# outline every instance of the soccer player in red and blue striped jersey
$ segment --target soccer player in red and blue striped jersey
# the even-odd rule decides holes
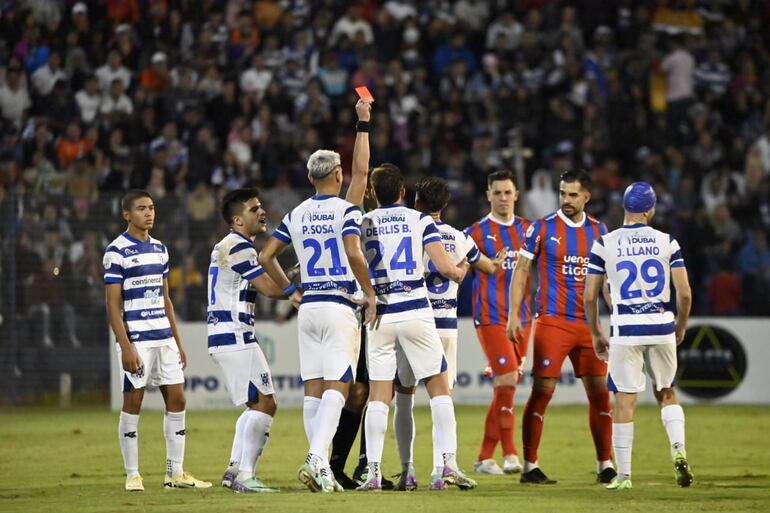
[[[526,290],[531,267],[536,266],[540,280],[535,300],[536,318],[534,323],[533,388],[522,419],[524,453],[525,463],[521,483],[554,484],[538,466],[537,452],[542,432],[545,411],[561,374],[562,363],[567,356],[571,359],[576,377],[582,378],[589,401],[589,422],[596,450],[598,479],[602,482],[611,482],[616,475],[611,459],[612,422],[610,400],[606,385],[607,365],[596,356],[583,307],[583,293],[590,249],[593,242],[607,232],[605,225],[584,212],[585,205],[590,199],[590,176],[584,171],[567,171],[561,175],[559,188],[560,210],[535,222],[526,232],[526,242],[520,252],[511,287],[511,309],[508,328],[509,336],[521,331],[524,324],[517,311]]]
[[[524,328],[521,344],[513,344],[506,334],[509,305],[509,287],[519,249],[523,246],[525,234],[530,225],[528,221],[514,214],[514,206],[519,194],[511,171],[500,171],[489,174],[487,195],[491,208],[491,213],[465,230],[471,236],[482,253],[493,260],[500,251],[506,254],[500,269],[490,275],[474,270],[472,293],[474,322],[480,342],[494,375],[494,396],[487,413],[483,440],[474,470],[484,473],[501,474],[501,470],[493,458],[497,442],[501,443],[504,459],[503,471],[513,473],[521,470],[514,440],[514,395],[527,349],[530,321],[529,309],[526,301],[521,303],[519,317]]]

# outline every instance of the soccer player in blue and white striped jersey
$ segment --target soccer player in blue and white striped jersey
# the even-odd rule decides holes
[[[354,150],[353,177],[344,200],[339,195],[344,181],[339,153],[328,150],[317,150],[307,159],[308,178],[317,193],[287,214],[266,244],[260,256],[260,261],[267,272],[289,294],[296,288],[286,277],[275,258],[289,245],[293,246],[299,262],[303,294],[298,316],[300,371],[304,386],[303,419],[309,447],[305,462],[298,471],[298,478],[313,492],[344,491],[330,469],[328,449],[335,434],[350,386],[354,379],[360,344],[360,327],[356,312],[358,305],[364,305],[365,322],[373,322],[375,315],[374,292],[360,245],[361,204],[366,187],[369,147],[367,130],[371,104],[360,99],[356,105],[359,122]]]
[[[469,235],[441,221],[440,216],[450,199],[450,191],[445,180],[435,177],[425,177],[415,185],[415,209],[431,216],[435,223],[445,250],[455,264],[465,260],[475,269],[488,274],[493,274],[501,267],[507,255],[507,249],[500,250],[493,261],[483,254]],[[446,357],[449,388],[453,388],[456,379],[458,331],[457,326],[457,299],[459,284],[441,274],[426,253],[423,257],[426,287],[432,310],[435,324]],[[413,408],[416,385],[413,374],[403,369],[399,371],[399,380],[396,384],[394,424],[397,446],[402,465],[402,472],[396,490],[412,490],[417,488],[413,463],[414,425]],[[434,440],[433,449],[434,472],[431,477],[431,489],[440,490],[446,487],[443,477],[443,456]]]
[[[613,443],[619,476],[606,488],[618,490],[631,488],[631,457],[634,432],[633,416],[638,394],[646,388],[645,369],[651,375],[661,397],[661,417],[668,435],[677,483],[681,486],[689,486],[693,480],[685,453],[684,413],[677,401],[672,387],[677,367],[676,346],[683,341],[691,305],[691,295],[685,264],[678,242],[671,236],[652,228],[648,225],[655,212],[656,196],[652,186],[645,182],[635,182],[626,189],[623,200],[625,212],[624,226],[602,236],[594,242],[590,254],[584,296],[584,305],[595,350],[599,358],[609,362],[609,370],[617,389],[613,431]],[[597,303],[605,273],[609,284],[612,301],[609,343],[599,322]],[[672,282],[676,290],[676,316],[669,306]]]
[[[254,310],[257,292],[272,298],[283,299],[288,298],[258,264],[258,254],[254,245],[254,237],[266,230],[266,217],[256,189],[237,189],[227,193],[222,200],[221,215],[230,227],[230,231],[212,250],[208,275],[208,296],[207,327],[209,353],[222,371],[228,392],[234,405],[246,407],[236,423],[229,465],[224,474],[222,484],[236,492],[248,493],[277,491],[264,485],[255,474],[255,468],[266,444],[277,407],[270,369],[254,334]],[[297,291],[292,291],[289,295],[297,306],[302,295]]]
[[[377,322],[368,328],[367,355],[370,383],[370,400],[366,416],[365,427],[369,471],[367,479],[359,490],[376,491],[381,489],[381,467],[383,446],[395,372],[407,371],[415,382],[424,379],[429,396],[436,437],[444,462],[442,477],[445,482],[465,489],[474,488],[476,483],[464,475],[457,466],[456,420],[447,377],[447,364],[440,338],[437,332],[424,278],[424,252],[430,257],[438,272],[459,284],[468,268],[466,261],[456,265],[444,249],[439,231],[431,217],[402,205],[405,192],[403,175],[393,164],[384,164],[371,171],[371,190],[379,208],[364,215],[361,227],[362,241],[377,294]]]
[[[186,429],[185,422],[184,368],[186,364],[186,356],[176,328],[175,315],[168,288],[169,257],[166,247],[159,241],[148,234],[155,220],[154,202],[148,192],[133,189],[124,196],[121,203],[123,219],[128,223],[127,229],[107,246],[103,260],[105,289],[108,319],[116,338],[116,344],[123,373],[123,402],[119,426],[119,440],[127,477],[125,487],[126,491],[143,491],[144,487],[138,468],[138,421],[145,388],[148,383],[161,389],[165,402],[164,431],[167,453],[167,466],[164,486],[172,488],[209,488],[211,483],[198,480],[183,470]]]

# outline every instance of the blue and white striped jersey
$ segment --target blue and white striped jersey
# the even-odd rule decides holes
[[[257,343],[254,333],[254,313],[257,291],[250,281],[265,272],[258,262],[258,255],[252,240],[232,230],[212,250],[208,275],[208,286],[207,328],[209,353],[238,350],[253,347],[248,345]]]
[[[133,344],[140,344],[144,347],[157,347],[175,344],[165,309],[164,294],[164,280],[169,274],[169,259],[166,247],[157,239],[150,237],[145,241],[141,241],[124,232],[110,243],[106,249],[103,259],[105,284],[120,284],[122,288],[123,308],[123,315],[129,339]]]
[[[640,223],[624,226],[602,236],[594,242],[589,257],[588,274],[607,274],[613,306],[611,316],[610,341],[615,344],[634,345],[663,344],[675,342],[675,316],[670,306],[671,286],[671,269],[685,266],[679,243],[671,236]]]
[[[425,286],[424,245],[441,241],[441,236],[435,224],[429,215],[398,205],[390,205],[378,208],[364,215],[361,228],[362,243],[377,297],[377,315],[381,317],[380,322],[395,322],[423,318],[432,318],[432,311]]]
[[[300,265],[301,285],[303,292],[302,305],[317,303],[340,303],[355,309],[357,305],[352,301],[352,297],[359,288],[349,264],[344,248],[343,238],[347,235],[360,235],[361,213],[360,208],[336,196],[330,195],[316,195],[306,200],[285,216],[282,222],[272,236],[287,244],[292,243]]]
[[[429,298],[433,310],[436,326],[440,336],[445,337],[457,337],[457,299],[459,284],[441,275],[425,253],[423,262],[426,269],[425,279]],[[457,264],[466,258],[470,264],[477,262],[480,258],[481,254],[474,240],[467,234],[438,220],[436,224],[445,249],[454,263]]]

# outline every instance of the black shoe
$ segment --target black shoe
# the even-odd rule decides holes
[[[535,468],[527,472],[522,473],[520,479],[520,483],[535,484],[555,484],[558,482],[555,480],[549,479],[542,471],[540,468]]]
[[[382,476],[381,479],[381,488],[384,490],[394,490],[395,486],[394,482]]]
[[[345,490],[354,490],[360,486],[359,483],[354,480],[349,476],[342,470],[333,470],[333,473],[336,480]]]
[[[364,480],[364,475],[368,473],[368,465],[358,465],[354,470],[352,477],[353,480],[363,484]]]
[[[615,469],[611,467],[607,467],[599,473],[597,475],[597,483],[607,484],[611,483],[618,475]]]

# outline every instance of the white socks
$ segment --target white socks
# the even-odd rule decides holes
[[[131,414],[121,411],[119,421],[119,442],[126,472],[128,478],[139,475],[138,466],[138,429],[139,415]]]
[[[244,426],[242,446],[242,453],[238,470],[237,481],[242,482],[253,477],[258,459],[261,455],[269,437],[269,433],[274,418],[265,413],[255,410],[250,409],[245,412],[247,415],[247,421]]]
[[[681,406],[679,404],[666,406],[661,409],[661,418],[670,442],[670,449],[672,458],[680,451],[686,458],[685,445],[685,419],[683,410]]]
[[[177,476],[183,472],[183,463],[185,447],[185,411],[179,412],[170,412],[166,411],[164,418],[164,436],[166,441],[167,461],[167,467],[166,471],[169,476]]]
[[[395,410],[393,422],[396,441],[403,472],[413,472],[413,449],[415,433],[415,426],[413,413],[414,395],[396,392],[395,399]]]
[[[248,413],[249,409],[245,409],[238,418],[235,425],[235,430],[228,469],[237,473],[243,449],[243,435],[248,419]]]
[[[537,461],[535,462],[531,462],[524,460],[524,465],[523,472],[526,473],[537,468],[539,468],[539,465]]]
[[[323,461],[323,467],[328,467],[328,449],[335,434],[339,423],[340,415],[345,403],[345,398],[342,393],[336,390],[329,389],[324,392],[317,408],[317,412],[313,421],[312,436],[309,452],[310,454],[319,458]]]
[[[319,408],[322,399],[310,396],[304,396],[303,409],[303,419],[306,436],[309,446],[312,442],[313,436],[313,421]]]
[[[444,459],[444,465],[455,469],[457,468],[456,457],[457,447],[456,422],[453,402],[450,396],[446,395],[436,396],[430,399],[431,414],[435,431],[434,436],[435,442]]]
[[[634,433],[634,422],[627,423],[613,423],[613,432],[612,439],[618,474],[618,480],[630,479],[631,471],[632,449]]]
[[[382,460],[382,455],[385,435],[387,428],[387,423],[389,407],[384,403],[379,401],[369,402],[365,420],[366,449],[367,457],[371,471],[374,465],[375,474],[380,478],[380,473],[379,465]],[[370,478],[373,477],[370,471]]]

